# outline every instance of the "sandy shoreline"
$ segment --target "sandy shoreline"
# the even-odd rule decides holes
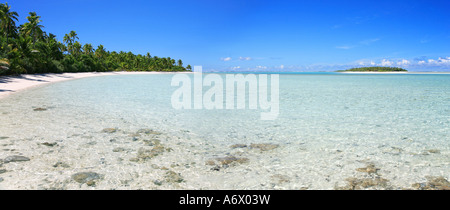
[[[0,77],[0,99],[7,97],[7,96],[29,88],[37,87],[41,85],[70,80],[91,77],[99,76],[122,75],[135,75],[158,74],[171,74],[174,72],[88,72],[86,73],[68,73],[56,74],[52,73],[46,74],[27,74],[16,76],[4,76]],[[192,73],[190,72],[181,72],[184,73]]]

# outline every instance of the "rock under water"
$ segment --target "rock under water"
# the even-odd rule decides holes
[[[114,133],[118,131],[118,129],[116,128],[106,128],[101,131],[104,133]]]
[[[30,161],[30,158],[22,156],[14,155],[15,156],[10,156],[6,157],[3,161],[4,163],[17,162],[21,162]]]
[[[95,185],[95,181],[100,180],[103,178],[103,177],[104,176],[94,172],[78,172],[80,173],[73,174],[72,177],[73,180],[81,184],[86,184],[89,186],[93,186]]]

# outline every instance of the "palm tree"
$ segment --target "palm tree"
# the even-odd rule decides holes
[[[17,73],[27,72],[23,64],[27,59],[24,58],[33,58],[32,39],[28,36],[23,36],[21,35],[14,39],[14,43],[15,48],[11,51],[10,62],[11,60],[11,69],[12,69]]]
[[[95,51],[95,56],[98,58],[103,58],[106,52],[104,47],[103,45],[99,45]]]
[[[83,46],[83,50],[84,54],[85,54],[87,55],[92,53],[93,52],[93,48],[91,44],[86,44]]]
[[[73,54],[73,45],[76,39],[79,39],[75,31],[71,31],[68,35],[67,33],[63,38],[63,42],[67,43],[67,47],[70,54]]]
[[[43,38],[44,33],[42,29],[45,27],[41,25],[38,23],[43,22],[40,20],[40,16],[37,16],[36,12],[29,12],[30,16],[26,17],[29,22],[25,23],[21,29],[21,32],[26,35],[31,36],[33,40],[33,44],[35,44],[37,40],[42,40]]]
[[[79,39],[77,33],[75,31],[71,31],[70,33],[65,35],[63,39],[63,41],[67,43],[68,44],[73,44],[76,39]]]
[[[64,34],[66,35],[63,37],[63,42],[69,44],[67,45],[71,44],[71,39],[69,35],[68,34]]]
[[[175,67],[176,60],[175,59],[171,59],[169,56],[168,60],[169,64],[168,69],[171,69],[174,65]]]
[[[82,46],[77,40],[74,44],[73,42],[72,49],[72,54],[77,56],[78,55],[81,53]]]
[[[60,42],[58,42],[55,35],[51,33],[48,35],[44,34],[44,40],[45,44],[48,48],[50,53],[47,55],[51,58],[55,60],[62,60],[63,58],[63,53],[65,50],[65,45]]]
[[[183,66],[183,63],[181,59],[179,59],[177,63],[178,66],[181,67]]]
[[[15,21],[18,21],[18,17],[19,17],[18,13],[13,11],[10,11],[11,7],[6,3],[4,4],[0,4],[0,27],[3,33],[6,38],[6,43],[8,43],[8,38],[10,34],[17,34],[17,30],[16,26]]]

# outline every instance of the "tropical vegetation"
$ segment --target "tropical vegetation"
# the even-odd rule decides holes
[[[191,71],[191,65],[184,67],[182,60],[176,60],[169,57],[163,57],[153,56],[149,53],[144,55],[121,51],[119,52],[114,51],[110,52],[101,44],[95,48],[89,43],[83,44],[79,42],[79,36],[74,30],[64,36],[62,42],[58,41],[54,34],[45,32],[42,23],[41,17],[34,12],[30,12],[27,18],[27,22],[22,25],[17,25],[19,14],[11,10],[11,6],[6,3],[0,3],[0,75],[11,74],[55,73],[72,72],[90,72],[95,71],[99,72],[112,71]]]
[[[346,70],[341,70],[337,72],[406,72],[407,70],[402,68],[396,67],[362,67],[358,68],[353,68]]]

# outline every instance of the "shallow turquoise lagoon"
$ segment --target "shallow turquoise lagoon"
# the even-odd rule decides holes
[[[260,119],[261,109],[177,110],[172,107],[171,96],[178,87],[172,87],[171,82],[174,74],[150,75],[122,75],[86,78],[52,84],[14,94],[0,101],[0,159],[15,155],[27,156],[31,161],[3,164],[6,173],[0,174],[3,180],[0,184],[1,189],[83,189],[87,188],[106,189],[340,189],[349,187],[349,180],[384,180],[375,184],[362,187],[370,189],[411,189],[414,183],[425,183],[434,177],[450,178],[450,75],[446,74],[359,74],[310,73],[306,74],[279,74],[279,115],[275,120],[265,121]],[[92,186],[74,181],[72,174],[88,171],[103,175]],[[226,74],[217,74],[224,79]],[[43,112],[34,110],[43,107]]]

